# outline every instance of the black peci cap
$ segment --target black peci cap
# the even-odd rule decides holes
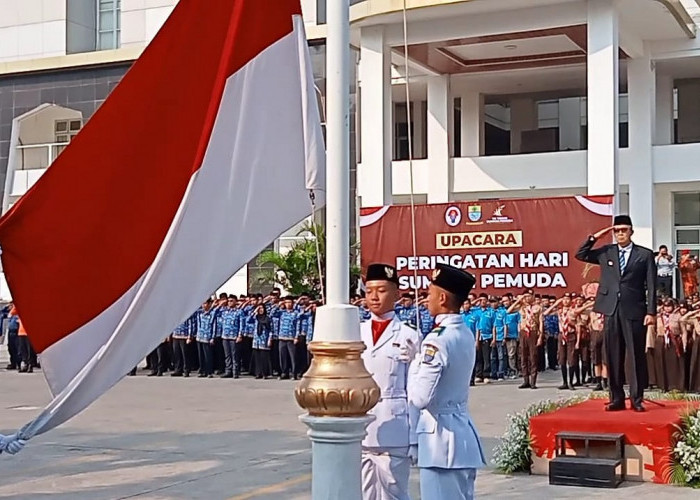
[[[632,221],[630,216],[628,215],[616,215],[614,219],[613,225],[616,226],[620,225],[633,226]]]
[[[377,263],[373,263],[368,266],[366,276],[365,282],[376,281],[388,281],[399,285],[397,270],[392,266],[387,264]]]
[[[463,301],[468,295],[475,284],[476,280],[474,276],[460,269],[444,264],[437,264],[436,268],[433,272],[432,277],[432,284],[452,293]]]

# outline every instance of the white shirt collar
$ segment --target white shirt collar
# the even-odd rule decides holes
[[[452,314],[440,314],[436,316],[435,320],[435,324],[440,324],[446,321],[456,317],[460,319],[461,322],[461,317],[459,313],[454,313]]]
[[[393,310],[382,315],[375,315],[373,312],[371,315],[371,319],[374,321],[384,321],[391,320],[395,317],[395,313]]]
[[[626,253],[631,251],[633,244],[631,241],[626,247],[621,247],[618,243],[618,247],[619,251]]]

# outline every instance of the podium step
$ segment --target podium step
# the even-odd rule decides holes
[[[622,481],[622,474],[618,472],[618,468],[622,466],[622,459],[598,458],[568,455],[559,455],[549,462],[549,484],[554,485],[561,485],[606,488],[616,488]]]

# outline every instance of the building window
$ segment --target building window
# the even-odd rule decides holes
[[[97,50],[106,50],[119,48],[120,44],[121,20],[120,10],[121,8],[121,0],[97,0]]]
[[[82,127],[82,119],[70,119],[68,120],[59,120],[55,121],[55,128],[54,126],[56,149],[56,156],[62,152],[70,141],[76,136]],[[53,161],[54,157],[50,160]]]

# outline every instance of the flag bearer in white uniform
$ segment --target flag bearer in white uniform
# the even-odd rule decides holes
[[[395,267],[383,264],[372,264],[367,268],[366,285],[366,301],[371,314],[371,318],[361,324],[361,337],[367,348],[362,356],[367,369],[381,389],[380,401],[370,412],[377,418],[367,427],[367,435],[362,444],[362,487],[364,500],[409,500],[408,485],[411,461],[409,454],[411,439],[411,428],[417,417],[416,409],[410,418],[406,387],[409,365],[418,352],[420,344],[420,335],[416,330],[401,322],[394,312],[394,305],[399,296],[398,289],[398,277]]]
[[[419,409],[420,413],[416,428],[418,465],[420,472],[421,500],[465,500],[474,498],[474,485],[477,469],[486,464],[479,437],[468,411],[469,384],[475,361],[475,340],[459,313],[461,305],[476,281],[473,276],[457,268],[439,264],[433,274],[429,291],[428,308],[435,321],[436,327],[424,338],[420,354],[415,359],[411,366],[409,378],[409,404]]]

